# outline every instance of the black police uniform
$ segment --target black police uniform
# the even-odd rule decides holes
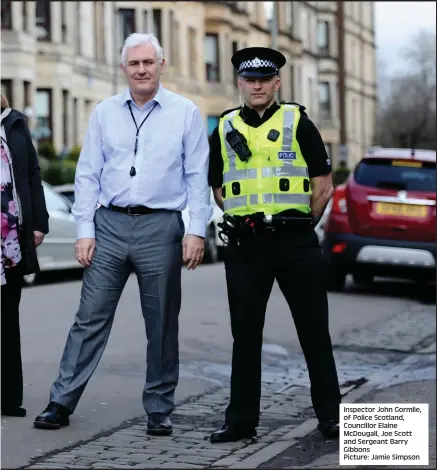
[[[255,235],[242,236],[238,244],[230,238],[230,242],[225,248],[225,265],[232,333],[234,340],[233,348],[230,403],[226,410],[224,427],[210,436],[211,442],[225,442],[255,436],[259,420],[261,388],[261,351],[266,308],[275,278],[291,310],[308,369],[311,385],[311,395],[320,430],[326,437],[337,437],[338,431],[339,405],[341,398],[328,324],[328,306],[325,275],[325,267],[314,224],[299,222],[294,223],[275,230],[262,230]],[[305,107],[300,107],[301,117],[295,134],[307,164],[310,178],[331,173],[330,163],[320,133],[304,111]],[[277,51],[261,48],[249,48],[235,53],[232,62],[241,75],[255,78],[276,74],[286,59]],[[213,189],[221,187],[223,182],[223,163],[218,129],[215,129],[210,139],[210,155],[209,184]],[[244,105],[239,114],[249,126],[256,128],[269,119],[280,107],[275,103],[266,110],[261,118],[257,112]],[[299,217],[301,212],[289,210],[280,215]],[[260,60],[251,62],[256,57]]]

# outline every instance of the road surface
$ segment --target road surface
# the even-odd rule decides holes
[[[31,460],[48,452],[70,446],[118,426],[123,422],[143,415],[141,395],[145,374],[145,360],[146,348],[144,322],[141,314],[137,280],[133,277],[128,281],[117,310],[112,332],[103,358],[87,387],[69,427],[54,432],[37,430],[32,427],[33,418],[47,406],[50,386],[57,374],[59,362],[68,332],[78,305],[81,286],[80,280],[68,280],[31,287],[24,289],[21,305],[21,323],[24,383],[24,405],[28,413],[24,419],[2,417],[2,468],[13,468],[28,465]],[[183,271],[183,301],[180,319],[181,376],[176,396],[178,403],[197,395],[203,394],[220,384],[227,386],[232,347],[223,264],[203,265],[193,272]],[[389,325],[392,334],[399,327],[401,336],[413,344],[432,332],[427,322],[428,316],[417,326],[410,312],[407,316],[413,323],[400,319],[394,327],[390,322],[400,313],[421,308],[413,287],[407,284],[383,282],[371,288],[362,289],[349,285],[345,293],[329,295],[331,336],[339,354],[353,347],[361,332],[372,342],[375,337],[375,325]],[[294,360],[302,370],[302,355],[290,312],[276,284],[268,306],[264,337],[264,365],[267,376],[278,365],[290,368]],[[396,345],[390,344],[397,338],[392,335],[388,340],[390,349],[397,350]],[[343,377],[356,377],[347,369]],[[355,375],[367,374],[362,367]],[[369,342],[371,348],[377,350],[379,346]],[[352,362],[347,358],[346,365]],[[402,328],[409,330],[406,334]]]

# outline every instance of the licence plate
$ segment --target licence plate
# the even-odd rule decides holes
[[[376,213],[382,215],[399,216],[404,217],[419,218],[423,218],[427,216],[427,206],[419,206],[402,204],[376,203]]]

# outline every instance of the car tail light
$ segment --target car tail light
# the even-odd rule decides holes
[[[346,190],[346,186],[344,185],[339,185],[335,190],[333,196],[332,213],[337,214],[345,214],[347,211]]]
[[[345,251],[347,247],[346,243],[338,243],[333,246],[331,251],[334,253],[339,254]]]

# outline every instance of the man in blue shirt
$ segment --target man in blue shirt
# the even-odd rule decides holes
[[[126,281],[133,271],[137,275],[148,339],[146,380],[143,395],[143,405],[148,417],[149,434],[169,435],[173,431],[169,416],[173,409],[179,370],[178,343],[178,318],[181,302],[181,271],[183,261],[191,271],[201,262],[204,252],[204,237],[211,212],[208,180],[209,146],[202,117],[194,102],[161,87],[160,76],[165,63],[161,46],[153,34],[133,34],[127,38],[121,56],[121,65],[129,85],[129,89],[98,104],[92,114],[76,170],[74,215],[77,225],[76,259],[85,267],[80,306],[69,334],[60,366],[59,375],[51,389],[49,406],[35,419],[34,426],[44,429],[56,429],[69,424],[69,415],[73,413],[82,394],[104,351],[118,303]],[[186,232],[180,212],[189,204],[190,222]]]

